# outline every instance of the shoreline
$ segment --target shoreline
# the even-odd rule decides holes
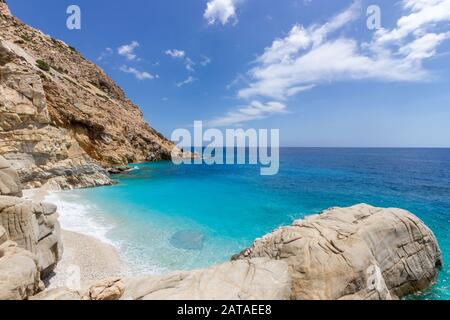
[[[92,237],[78,233],[65,230],[62,230],[62,238],[64,249],[63,258],[59,262],[52,275],[45,280],[46,290],[50,289],[73,286],[81,288],[88,287],[94,283],[107,278],[114,277],[122,277],[125,273],[125,266],[119,255],[118,251],[112,246]]]
[[[98,237],[88,234],[81,233],[76,231],[67,230],[62,227],[61,232],[62,240],[64,249],[63,256],[52,274],[44,282],[46,286],[46,290],[60,287],[75,286],[85,287],[100,280],[112,277],[121,277],[127,274],[127,267],[120,255],[118,248]],[[53,201],[46,199],[57,191],[43,188],[24,190],[24,199],[40,202],[51,202]],[[64,215],[63,208],[58,207],[58,213],[60,217]]]

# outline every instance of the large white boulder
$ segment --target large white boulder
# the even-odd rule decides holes
[[[42,282],[40,280],[40,274],[37,259],[35,255],[28,251],[18,247],[14,242],[8,241],[0,245],[0,300],[22,300],[32,296],[42,290],[43,286]]]
[[[9,240],[14,241],[18,246],[35,254],[38,260],[39,270],[43,278],[54,270],[57,263],[62,257],[63,249],[57,211],[55,206],[43,203],[36,203],[15,197],[0,196],[0,224],[4,229]]]
[[[429,287],[435,282],[442,263],[441,253],[436,239],[431,230],[419,219],[409,212],[399,209],[382,209],[363,204],[348,208],[335,208],[327,210],[321,214],[297,221],[291,226],[282,228],[256,241],[253,246],[233,258],[246,260],[262,257],[286,262],[289,266],[289,271],[292,281],[291,299],[323,299],[327,300],[346,299],[396,299]]]
[[[125,291],[122,298],[136,300],[202,300],[206,299],[221,300],[281,300],[289,298],[291,285],[288,270],[288,266],[285,262],[266,259],[262,259],[229,262],[202,270],[176,272],[163,276],[157,276],[141,277],[125,280]]]

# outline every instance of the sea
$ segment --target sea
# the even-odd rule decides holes
[[[258,165],[177,165],[167,162],[133,164],[134,170],[127,174],[114,176],[116,184],[112,186],[52,193],[47,200],[56,203],[59,208],[63,228],[93,236],[116,247],[129,267],[130,274],[159,274],[170,271],[202,268],[227,261],[235,254],[252,244],[255,239],[296,220],[331,207],[343,207],[364,203],[380,207],[399,207],[413,212],[431,228],[437,237],[443,254],[444,266],[436,285],[428,291],[417,294],[407,299],[450,299],[450,198],[450,149],[281,148],[280,153],[280,169],[278,174],[273,176],[262,176]]]

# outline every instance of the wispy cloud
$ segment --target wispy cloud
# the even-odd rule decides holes
[[[201,62],[200,60],[200,65],[204,67],[210,64],[213,61],[208,57],[203,55],[202,58]]]
[[[210,127],[221,127],[233,125],[233,126],[242,124],[245,122],[266,118],[272,115],[276,114],[285,113],[287,112],[286,107],[283,103],[272,101],[273,102],[262,103],[258,101],[253,101],[245,106],[240,107],[235,110],[229,112],[223,116],[212,120],[207,123]]]
[[[118,54],[125,57],[130,61],[138,59],[137,58],[137,56],[134,51],[135,51],[135,49],[139,47],[139,43],[137,41],[133,41],[132,43],[121,46],[117,49]]]
[[[186,69],[190,72],[196,72],[195,67],[197,63],[189,57],[185,51],[184,50],[174,49],[170,49],[165,51],[165,54],[171,57],[171,58],[181,60],[184,64]],[[202,56],[202,60],[199,64],[202,66],[207,66],[211,61],[208,57],[204,56]]]
[[[190,76],[185,80],[176,84],[176,86],[180,88],[181,87],[192,83],[196,81],[197,81],[197,79],[191,76]]]
[[[107,47],[100,55],[97,59],[99,61],[104,61],[104,60],[112,55],[113,55],[113,49],[109,47]]]
[[[237,4],[244,0],[209,0],[206,8],[204,13],[204,17],[210,25],[220,22],[223,26],[230,22],[237,23],[236,8]]]
[[[315,85],[332,81],[366,80],[385,81],[421,81],[430,79],[430,74],[423,66],[422,61],[434,56],[438,45],[450,36],[449,32],[433,33],[433,29],[439,30],[439,22],[450,22],[450,0],[403,0],[404,15],[398,20],[396,28],[391,30],[383,29],[376,32],[370,43],[361,43],[354,39],[338,36],[333,39],[333,35],[344,26],[358,18],[361,12],[359,2],[355,2],[352,6],[323,25],[314,25],[307,28],[296,24],[285,38],[275,40],[256,61],[256,66],[249,73],[251,84],[239,91],[239,97],[249,99],[260,97],[283,100]]]
[[[122,67],[121,65],[120,71],[130,74],[134,75],[138,80],[146,80],[158,78],[160,77],[158,75],[154,75],[148,72],[144,71],[140,71],[135,68],[124,65]]]
[[[191,72],[195,72],[194,65],[195,67],[195,62],[188,57],[186,57],[185,62],[185,66],[187,70]]]
[[[242,85],[248,83],[247,78],[242,74],[238,74],[230,83],[226,85],[226,89],[229,90],[230,90],[237,87]]]
[[[357,0],[348,8],[323,24],[316,23],[308,27],[294,25],[286,37],[274,40],[254,62],[255,66],[247,73],[246,84],[238,90],[238,98],[249,101],[267,101],[284,106],[282,110],[286,110],[285,104],[280,102],[300,93],[329,82],[366,80],[388,82],[407,82],[428,81],[433,79],[433,74],[423,66],[423,62],[438,55],[437,50],[440,44],[450,38],[449,24],[450,20],[450,0],[402,0],[402,15],[393,29],[381,29],[376,31],[369,42],[362,42],[350,37],[343,36],[344,28],[362,16],[361,2]],[[264,112],[249,115],[241,109],[229,112],[222,117],[212,121],[213,124],[230,124],[250,121],[279,112]],[[264,107],[269,103],[260,102]]]
[[[176,49],[170,49],[166,51],[165,54],[173,58],[184,58],[186,55],[185,51]]]
[[[450,21],[450,0],[403,0],[402,4],[405,14],[397,22],[397,27],[391,30],[382,29],[377,32],[375,39],[377,44],[384,44],[395,41],[400,41],[404,40],[411,35],[415,38],[417,38],[433,29],[438,29],[438,24],[448,22]]]

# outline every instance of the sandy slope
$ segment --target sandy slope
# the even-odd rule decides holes
[[[78,279],[80,280],[79,284],[84,287],[97,280],[113,276],[119,276],[124,272],[123,264],[115,248],[96,239],[85,235],[63,230],[62,234],[64,247],[64,253],[63,258],[58,264],[53,276],[46,280],[47,284],[49,288],[64,287],[70,287],[77,286]]]

